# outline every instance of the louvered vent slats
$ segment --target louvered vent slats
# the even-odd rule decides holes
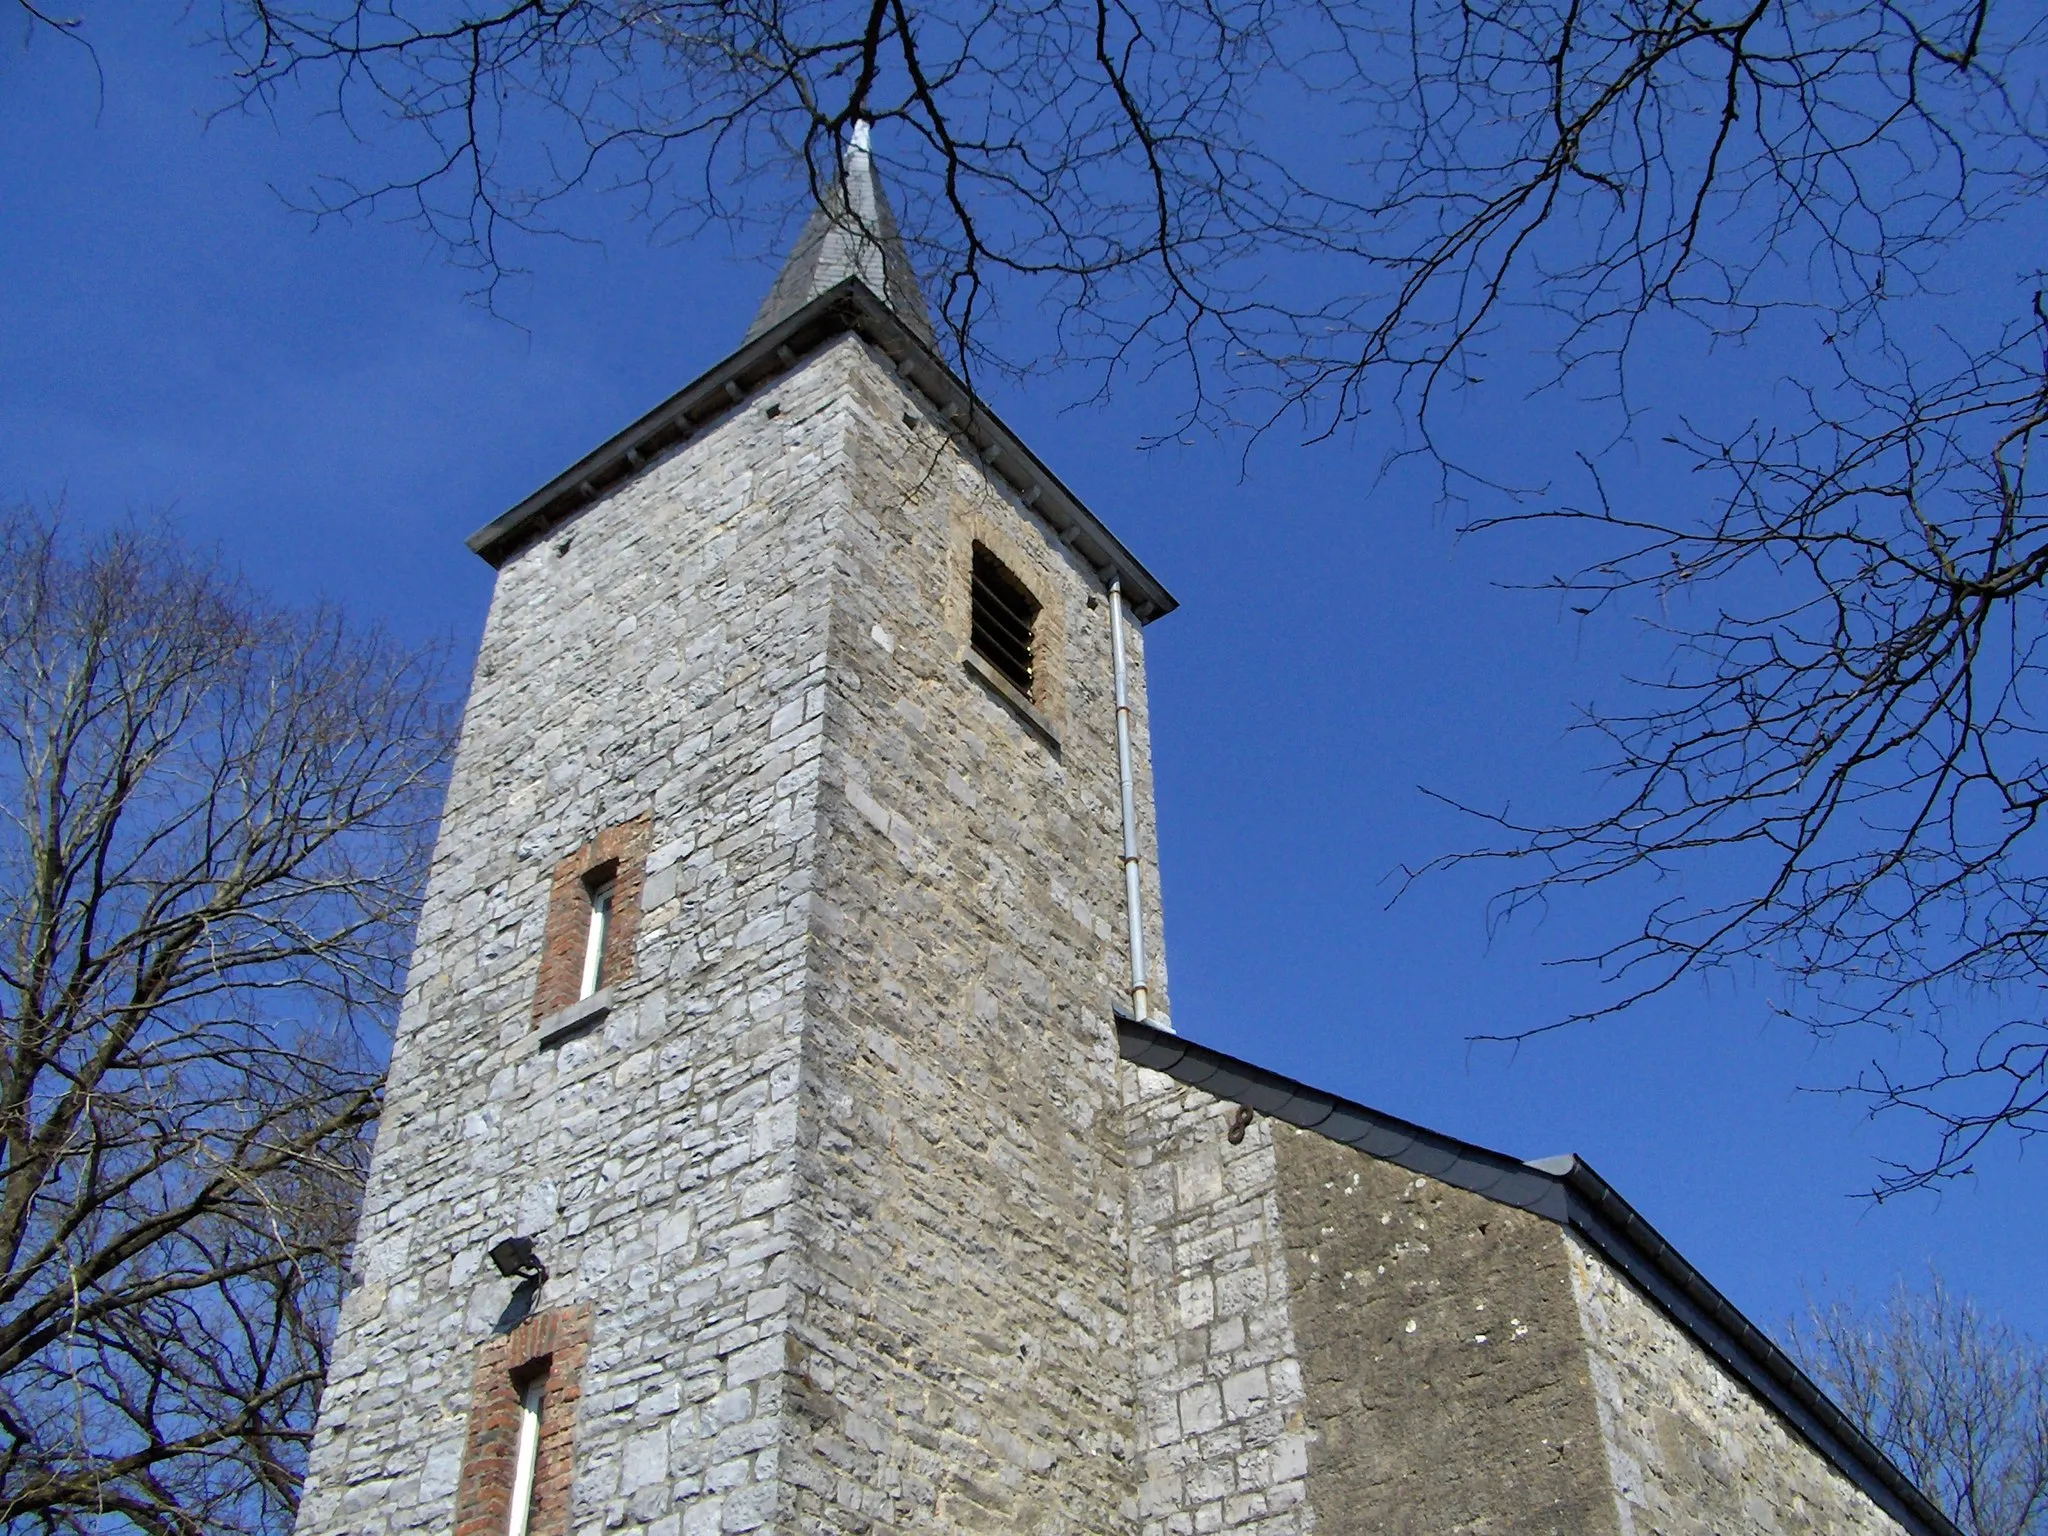
[[[1034,675],[1034,631],[1040,605],[1018,579],[988,550],[976,543],[972,554],[972,646],[998,673],[1029,697]]]

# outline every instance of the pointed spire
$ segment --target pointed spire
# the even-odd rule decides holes
[[[831,287],[849,277],[857,277],[911,330],[930,345],[935,339],[926,304],[895,219],[880,184],[870,150],[870,124],[856,121],[838,179],[826,192],[822,205],[812,214],[744,339],[750,341]]]

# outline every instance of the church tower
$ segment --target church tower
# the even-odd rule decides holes
[[[1137,1454],[1118,1010],[1128,999],[1111,587],[1126,613],[1139,860],[1155,870],[1141,626],[1174,606],[1162,586],[947,366],[861,134],[738,351],[470,540],[498,572],[416,943],[354,1263],[299,1521],[302,1536],[452,1529],[459,1536],[806,1531],[1134,1531]],[[1146,935],[1155,1008],[1164,998],[1157,927]]]
[[[737,352],[471,539],[498,574],[421,919],[358,1242],[300,1510],[300,1536],[686,1536],[1001,1533],[1005,1536],[1729,1536],[1958,1536],[1956,1529],[1789,1358],[1581,1159],[1521,1161],[1234,1059],[1146,1019],[1133,951],[1161,954],[1157,926],[1125,939],[1126,875],[1155,867],[1141,626],[1174,606],[1156,580],[948,368],[861,136]]]

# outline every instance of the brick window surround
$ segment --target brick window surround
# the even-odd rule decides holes
[[[540,1412],[540,1432],[528,1526],[529,1536],[568,1536],[573,1468],[573,1434],[581,1374],[588,1357],[591,1314],[589,1306],[558,1307],[531,1315],[507,1335],[489,1340],[478,1352],[462,1470],[457,1492],[454,1526],[455,1536],[505,1536],[509,1526],[524,1389],[537,1373],[545,1376]]]
[[[631,976],[633,947],[640,919],[641,894],[652,827],[651,812],[604,830],[556,865],[550,881],[549,902],[534,1008],[535,1021],[546,1019],[579,1001],[590,929],[591,893],[609,881],[612,889],[611,908],[605,936],[603,969],[607,988],[616,986]]]

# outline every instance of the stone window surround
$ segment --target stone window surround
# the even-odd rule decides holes
[[[550,878],[548,907],[532,1014],[544,1044],[588,1028],[604,1018],[619,987],[630,979],[653,819],[650,811],[602,830],[556,864]],[[612,906],[605,932],[604,985],[586,997],[581,994],[590,929],[591,890],[609,882]]]
[[[955,654],[963,670],[996,695],[1054,753],[1059,754],[1065,713],[1067,646],[1064,587],[1054,567],[1063,557],[1034,539],[1018,537],[981,507],[956,505],[950,521],[945,615],[947,628],[956,642]],[[975,651],[972,644],[972,563],[976,544],[986,550],[1040,604],[1033,639],[1034,685],[1028,696]],[[1042,532],[1027,512],[1021,514],[1031,532]]]
[[[563,1306],[530,1315],[507,1334],[487,1341],[478,1351],[454,1521],[454,1536],[501,1536],[508,1529],[524,1390],[537,1373],[546,1376],[528,1525],[529,1536],[567,1536],[570,1524],[574,1429],[581,1374],[589,1354],[591,1315],[589,1306]]]
[[[1061,751],[1060,737],[1053,725],[1012,682],[986,661],[971,645],[960,654],[964,668],[993,691],[1057,754]]]

